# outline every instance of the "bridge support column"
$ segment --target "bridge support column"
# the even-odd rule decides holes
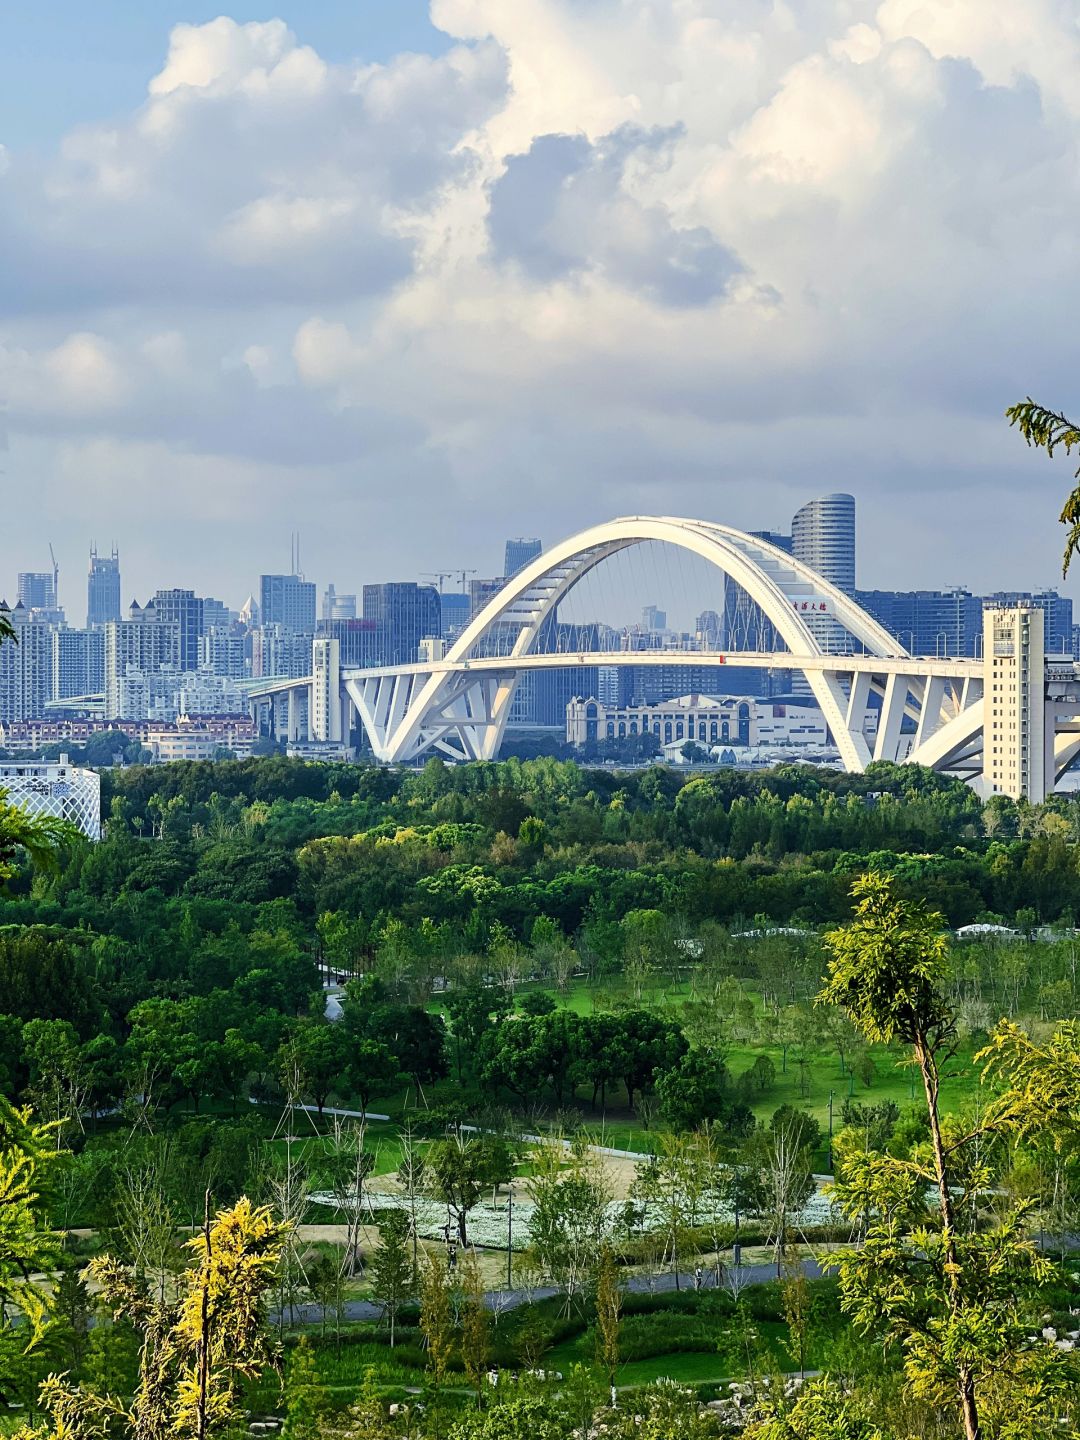
[[[849,726],[849,700],[844,694],[838,673],[807,669],[803,673],[822,711],[829,729],[838,748],[846,770],[850,773],[861,773],[870,761],[870,751],[861,727],[857,731]],[[853,680],[852,693],[857,688]]]
[[[886,678],[884,695],[873,757],[875,761],[887,760],[896,761],[909,684],[907,677],[891,673]]]

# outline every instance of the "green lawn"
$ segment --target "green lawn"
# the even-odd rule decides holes
[[[732,1341],[733,1320],[718,1320],[717,1325],[717,1345],[709,1349],[662,1352],[645,1358],[624,1362],[617,1371],[616,1382],[619,1387],[641,1386],[663,1377],[693,1385],[740,1377],[746,1373],[745,1356],[738,1343]],[[798,1368],[786,1344],[787,1326],[775,1321],[757,1321],[754,1326],[758,1339],[755,1364],[760,1368],[790,1372]],[[549,1350],[540,1363],[544,1368],[560,1370],[565,1376],[574,1364],[593,1364],[595,1353],[594,1331],[590,1330]],[[808,1348],[807,1369],[813,1369],[824,1356],[825,1339]],[[659,1333],[664,1327],[664,1311],[654,1316]]]

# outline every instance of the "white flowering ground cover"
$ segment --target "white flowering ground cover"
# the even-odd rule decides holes
[[[506,1250],[508,1241],[509,1209],[508,1204],[486,1201],[477,1204],[467,1215],[468,1242],[485,1247]],[[790,1215],[790,1223],[798,1229],[840,1224],[842,1219],[839,1210],[819,1186],[801,1210]],[[439,1240],[444,1238],[448,1220],[446,1206],[430,1199],[419,1199],[415,1202],[418,1234],[423,1239]],[[514,1197],[512,1250],[524,1250],[531,1241],[530,1222],[535,1209],[531,1201]],[[372,1220],[376,1211],[395,1209],[410,1210],[409,1201],[401,1192],[376,1190],[364,1192],[362,1208]],[[706,1225],[713,1221],[733,1222],[734,1213],[724,1207],[703,1207],[697,1211],[697,1224]],[[607,1207],[611,1234],[619,1231],[625,1208],[620,1201]],[[310,1196],[314,1203],[337,1209],[339,1204],[330,1193],[318,1193]],[[456,1226],[451,1220],[450,1229],[451,1239],[456,1235]],[[659,1216],[655,1215],[656,1223],[648,1228],[659,1228]]]

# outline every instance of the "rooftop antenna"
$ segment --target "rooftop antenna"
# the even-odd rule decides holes
[[[53,571],[53,600],[54,606],[58,606],[58,566],[52,544],[49,541],[49,548]]]

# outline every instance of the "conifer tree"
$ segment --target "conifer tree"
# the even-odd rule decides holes
[[[266,1208],[257,1208],[243,1198],[211,1220],[208,1203],[203,1230],[187,1244],[195,1263],[182,1277],[180,1297],[174,1302],[151,1296],[134,1270],[105,1255],[88,1267],[114,1317],[132,1322],[142,1336],[137,1387],[131,1404],[53,1375],[40,1388],[39,1407],[49,1421],[47,1428],[18,1431],[15,1440],[91,1440],[100,1436],[123,1436],[135,1440],[172,1440],[176,1435],[201,1440],[226,1432],[240,1417],[242,1385],[279,1361],[268,1335],[264,1303],[280,1256],[283,1227]]]
[[[409,1219],[402,1210],[391,1210],[384,1215],[379,1227],[379,1244],[372,1266],[372,1292],[375,1298],[382,1302],[389,1325],[391,1349],[395,1344],[396,1319],[402,1304],[408,1296],[412,1269],[408,1246]]]

